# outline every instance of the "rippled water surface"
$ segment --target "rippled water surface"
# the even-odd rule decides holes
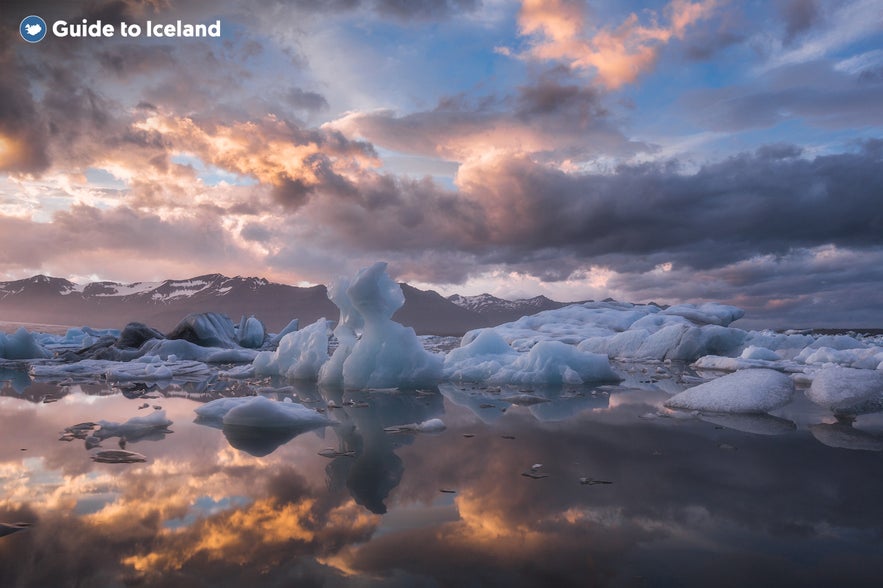
[[[7,524],[0,540],[0,586],[877,586],[883,574],[883,423],[877,414],[840,424],[801,397],[771,417],[730,417],[659,413],[665,392],[624,386],[528,392],[445,385],[438,390],[351,393],[280,382],[262,392],[275,400],[288,397],[325,411],[336,424],[301,433],[220,429],[195,422],[194,409],[207,400],[245,387],[187,385],[119,390],[102,384],[62,386],[34,383],[24,387],[8,375],[0,401],[0,523],[31,523],[21,530]],[[126,449],[144,455],[145,462],[110,464],[92,460],[102,450],[119,449],[119,437],[103,438],[101,446],[87,450],[85,440],[62,433],[74,424],[103,421],[121,422],[162,409],[172,425],[126,439]],[[433,418],[442,419],[447,427],[442,433],[391,432],[390,428]]]

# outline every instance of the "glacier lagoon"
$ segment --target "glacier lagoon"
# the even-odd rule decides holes
[[[321,322],[274,338],[246,317],[237,325],[213,314],[185,318],[175,340],[142,326],[115,332],[76,329],[56,335],[19,331],[1,339],[0,452],[0,582],[3,586],[216,585],[397,585],[408,586],[655,585],[876,585],[883,570],[879,468],[883,445],[882,345],[879,337],[743,331],[729,326],[742,312],[726,305],[684,305],[668,308],[605,302],[548,311],[456,340],[423,337],[389,319],[401,301],[401,292],[379,263],[329,289],[342,314],[331,339],[331,324]]]
[[[209,391],[200,383],[160,385],[33,384],[20,393],[6,385],[0,398],[0,480],[3,488],[0,521],[32,523],[28,528],[0,538],[0,582],[4,586],[242,585],[411,586],[558,586],[877,585],[883,569],[883,479],[880,475],[883,419],[872,413],[846,425],[801,395],[768,415],[712,415],[666,412],[667,393],[651,383],[624,383],[542,390],[450,384],[418,391],[345,391],[303,383],[263,380],[238,384],[241,391],[253,386],[274,403],[287,399],[323,411],[331,423],[305,429],[254,430],[200,422],[194,411],[229,389]],[[145,456],[142,463],[103,463],[93,458],[104,450],[118,450],[119,436],[102,437],[99,446],[88,450],[81,425],[102,422],[123,425],[135,418],[157,422],[136,432],[130,428],[125,450]],[[406,426],[441,419],[445,429],[424,434]]]

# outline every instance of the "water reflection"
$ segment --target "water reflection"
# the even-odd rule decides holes
[[[160,399],[174,433],[160,440],[135,442],[148,461],[140,465],[92,463],[81,444],[58,442],[58,432],[74,423],[101,420],[124,422],[138,414],[139,401],[72,388],[58,401],[47,405],[14,397],[0,397],[0,522],[34,523],[28,529],[0,538],[0,586],[217,585],[488,586],[797,585],[876,585],[883,570],[883,484],[878,453],[840,449],[817,442],[818,430],[774,421],[711,423],[696,418],[644,420],[638,417],[657,408],[666,395],[653,390],[610,390],[607,395],[547,395],[548,402],[525,405],[510,403],[492,422],[454,393],[360,393],[293,387],[263,391],[323,406],[337,425],[298,435],[260,458],[231,446],[222,431],[194,423],[195,401],[180,396]],[[389,434],[384,428],[442,417],[448,428],[439,435]],[[541,420],[533,409],[558,404],[570,418]],[[549,477],[533,480],[520,474],[538,462]],[[863,431],[835,422],[838,436]],[[612,484],[581,485],[580,478],[603,479]],[[330,446],[343,455],[329,458],[319,454]]]

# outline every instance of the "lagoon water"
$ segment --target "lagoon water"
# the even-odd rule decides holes
[[[763,417],[698,415],[661,409],[669,394],[649,386],[622,385],[556,390],[490,390],[450,384],[422,391],[344,392],[285,382],[186,384],[157,388],[134,385],[121,390],[105,384],[60,385],[23,382],[7,371],[0,403],[0,523],[32,523],[28,528],[0,537],[0,586],[741,586],[879,586],[883,565],[883,418],[868,414],[852,424],[838,422],[799,393],[791,404]],[[306,432],[269,435],[196,423],[194,409],[218,395],[235,395],[260,384],[269,398],[288,398],[324,410],[336,424]],[[173,425],[127,441],[125,448],[145,456],[144,463],[110,464],[91,460],[98,450],[119,449],[118,438],[103,439],[100,447],[87,450],[83,439],[59,440],[66,428],[83,422],[122,421],[150,413],[160,406]],[[438,418],[447,426],[439,433],[392,432],[393,427]]]

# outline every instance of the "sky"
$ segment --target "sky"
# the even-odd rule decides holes
[[[448,295],[488,292],[508,299],[543,294],[558,300],[604,299],[667,303],[715,301],[741,306],[757,325],[883,327],[883,0],[673,0],[667,1],[559,0],[97,0],[83,1],[5,0],[0,21],[0,281],[44,274],[78,280],[148,281],[217,272],[301,285],[323,283],[383,259],[395,278]],[[220,38],[121,37],[120,25],[221,23]],[[50,30],[56,21],[78,22],[113,24],[114,37],[58,37]],[[43,42],[27,44],[17,30],[23,17],[39,14],[51,28]]]

